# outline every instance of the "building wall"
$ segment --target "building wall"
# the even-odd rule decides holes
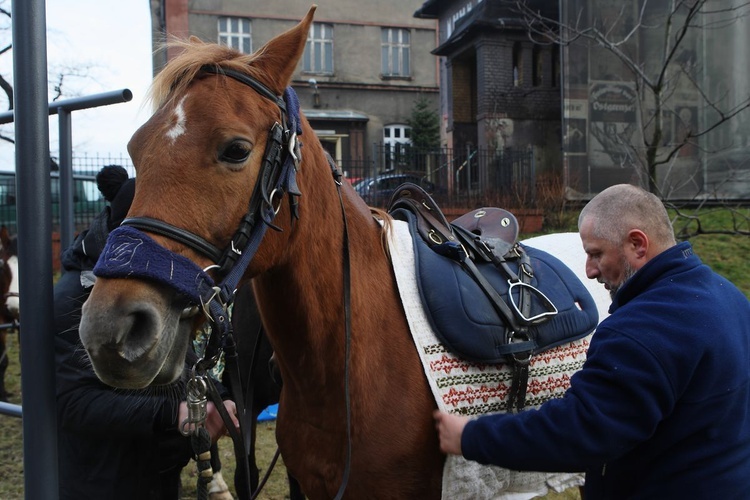
[[[418,96],[425,95],[438,110],[438,69],[436,59],[430,52],[436,45],[436,25],[434,21],[413,18],[413,12],[421,5],[418,1],[389,0],[367,3],[354,0],[335,0],[317,7],[314,21],[333,25],[333,75],[303,73],[301,62],[294,74],[292,84],[299,97],[303,112],[311,110],[315,116],[322,116],[311,121],[314,128],[328,132],[331,139],[338,137],[342,160],[363,162],[362,153],[368,157],[374,143],[383,140],[383,125],[407,122]],[[310,1],[282,0],[271,2],[228,0],[152,0],[153,18],[167,19],[166,27],[162,22],[161,29],[186,25],[188,33],[207,41],[217,41],[219,16],[244,17],[251,20],[252,48],[256,50],[273,37],[294,26],[307,12],[311,5]],[[390,78],[381,76],[381,31],[383,27],[408,29],[410,33],[410,75],[406,78]],[[355,113],[364,125],[342,118]],[[155,71],[159,70],[167,60],[155,58]],[[365,136],[349,140],[349,131]],[[170,9],[180,13],[177,20],[169,15]]]

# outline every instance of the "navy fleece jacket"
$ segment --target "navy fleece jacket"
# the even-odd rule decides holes
[[[491,415],[467,423],[462,438],[462,454],[468,459],[518,470],[586,471],[585,495],[588,500],[600,498],[750,498],[750,302],[735,286],[700,262],[689,243],[680,243],[648,262],[618,291],[607,317],[595,331],[584,368],[572,377],[571,387],[563,398],[547,402],[541,408],[516,415]]]

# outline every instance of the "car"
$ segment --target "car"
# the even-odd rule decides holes
[[[433,193],[437,189],[435,185],[420,174],[396,173],[384,173],[376,176],[363,179],[358,182],[353,186],[356,192],[371,206],[385,206],[390,200],[393,194],[399,186],[406,182],[410,182],[419,186],[429,193]]]

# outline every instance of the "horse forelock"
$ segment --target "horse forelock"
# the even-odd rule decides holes
[[[181,53],[169,62],[154,79],[148,94],[147,99],[155,110],[163,106],[171,100],[183,95],[190,84],[201,71],[204,66],[229,69],[240,72],[265,83],[267,77],[251,64],[259,57],[260,52],[248,55],[226,46],[201,41],[194,36],[189,39],[173,39],[165,46],[181,49]]]

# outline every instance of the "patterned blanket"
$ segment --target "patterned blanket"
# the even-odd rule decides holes
[[[505,403],[511,380],[511,370],[504,364],[492,365],[467,362],[447,351],[434,334],[422,306],[416,281],[413,243],[406,223],[394,220],[389,243],[394,271],[409,325],[434,397],[440,410],[471,416],[506,411]],[[583,474],[526,472],[513,471],[492,466],[485,466],[454,456],[449,456],[444,467],[442,498],[447,499],[505,499],[522,500],[544,495],[551,489],[558,492],[583,484]],[[589,343],[589,337],[547,351],[532,358],[527,395],[527,408],[535,408],[550,398],[561,397],[569,386],[570,376],[583,365]]]

